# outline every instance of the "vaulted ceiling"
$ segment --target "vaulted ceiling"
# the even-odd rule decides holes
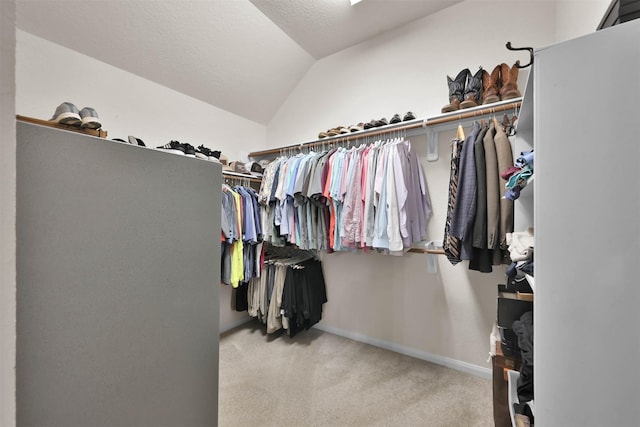
[[[350,0],[21,0],[17,0],[17,28],[92,57],[256,122],[266,124],[315,61],[385,32],[448,7],[463,0],[364,0],[351,7]]]

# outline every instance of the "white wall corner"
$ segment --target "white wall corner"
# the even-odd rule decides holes
[[[237,320],[228,322],[224,324],[220,323],[220,335],[221,335],[235,328],[244,324],[252,321],[256,319],[253,318],[248,316]]]
[[[610,4],[612,0],[583,0],[579,1],[560,1],[556,3],[555,32],[555,42],[558,43],[594,32],[597,28]]]

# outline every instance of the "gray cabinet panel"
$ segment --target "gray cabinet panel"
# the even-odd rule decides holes
[[[538,51],[535,60],[535,216],[536,232],[535,367],[536,424],[547,426],[629,426],[638,424],[636,411],[640,393],[640,372],[635,366],[640,358],[640,287],[637,279],[640,249],[640,179],[637,171],[640,148],[637,138],[640,55],[640,21],[633,21]]]
[[[17,235],[18,243],[17,260],[17,420],[19,426],[216,426],[217,422],[219,300],[220,200],[221,169],[218,164],[20,122],[17,126]]]

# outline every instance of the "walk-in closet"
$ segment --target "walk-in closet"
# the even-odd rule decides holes
[[[443,1],[349,0],[283,2],[274,0],[100,0],[4,0],[0,2],[0,200],[0,427],[241,426],[635,426],[639,376],[632,363],[640,356],[638,288],[633,279],[640,246],[638,179],[633,163],[640,155],[633,133],[640,61],[640,2],[632,0],[447,0]]]

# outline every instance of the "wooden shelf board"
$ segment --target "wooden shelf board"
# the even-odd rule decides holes
[[[442,249],[435,249],[415,248],[411,248],[407,251],[413,253],[424,253],[428,254],[445,255],[445,251]]]
[[[47,120],[38,119],[19,115],[15,115],[17,120],[29,123],[70,131],[89,135],[103,138],[107,138],[108,132],[102,129],[91,129],[85,128],[85,129],[74,126],[60,124]]]

